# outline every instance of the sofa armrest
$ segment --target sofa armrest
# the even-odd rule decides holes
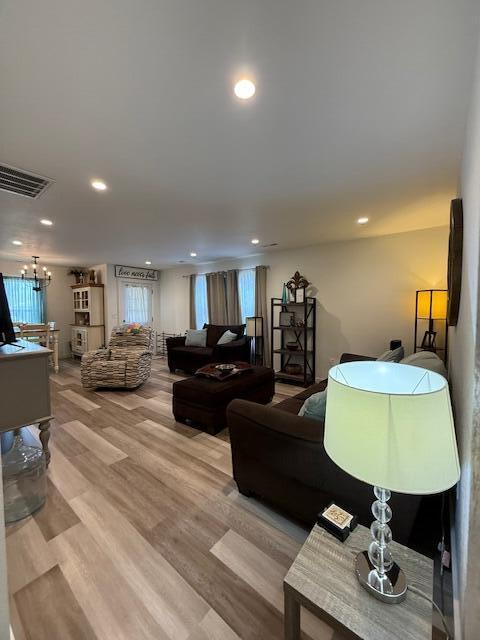
[[[82,354],[81,363],[87,365],[92,362],[97,361],[104,361],[109,359],[110,355],[110,350],[106,348],[104,349],[99,349],[86,352]]]
[[[130,372],[135,375],[143,372],[147,377],[150,375],[152,358],[152,352],[148,350],[140,350],[138,351],[129,351],[125,358],[126,366],[127,379]]]
[[[323,423],[319,421],[314,420],[293,414],[273,407],[269,407],[245,400],[239,399],[235,399],[228,405],[227,412],[227,422],[230,429],[240,422],[248,422],[252,428],[262,429],[303,440],[316,443],[323,442]]]
[[[186,337],[184,336],[178,336],[176,337],[170,337],[166,339],[166,341],[167,351],[172,348],[185,345]]]
[[[136,349],[131,349],[120,348],[116,349],[110,349],[110,359],[113,361],[123,361],[127,362],[127,366],[133,366],[139,362],[143,357],[147,357],[152,359],[153,353],[148,349],[144,349],[140,348]]]
[[[369,356],[365,356],[356,354],[347,353],[343,353],[340,359],[340,364],[357,361],[374,361],[377,359]]]
[[[361,523],[368,527],[372,518],[370,508],[372,497],[372,487],[352,477],[335,464],[325,451],[323,440],[324,431],[322,422],[302,417],[271,407],[266,407],[238,399],[231,402],[227,409],[227,419],[230,435],[234,478],[241,492],[258,496],[311,525],[315,520],[315,514],[332,499],[358,515]],[[423,497],[392,493],[390,504],[397,517],[395,521],[395,538],[403,544],[408,544]]]
[[[266,407],[246,401],[237,399],[231,402],[227,409],[227,421],[230,437],[234,478],[238,485],[260,495],[265,494],[263,481],[251,481],[253,475],[273,473],[284,479],[290,478],[303,485],[320,489],[331,479],[333,486],[338,483],[338,475],[333,472],[334,464],[325,453],[323,445],[323,423],[271,407]],[[344,475],[337,466],[337,472]]]

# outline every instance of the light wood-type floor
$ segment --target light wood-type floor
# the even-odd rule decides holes
[[[34,516],[6,528],[11,618],[16,640],[233,640],[244,639],[277,640],[283,637],[283,613],[282,580],[308,533],[254,501],[239,495],[231,473],[230,449],[226,432],[214,437],[175,422],[171,412],[171,386],[180,376],[170,374],[162,359],[155,359],[151,380],[136,391],[85,392],[80,385],[78,364],[63,362],[60,373],[51,376],[54,414],[51,442],[52,459],[48,474],[48,500],[46,506]],[[340,635],[307,613],[303,617],[304,637],[314,640],[340,640]],[[277,385],[276,401],[298,390],[287,385]]]

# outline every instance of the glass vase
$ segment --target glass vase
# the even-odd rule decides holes
[[[47,493],[46,476],[46,462],[44,453],[41,447],[28,444],[24,441],[21,429],[17,429],[12,433],[2,434],[2,465],[5,523],[11,523],[24,518],[32,514],[44,505]]]

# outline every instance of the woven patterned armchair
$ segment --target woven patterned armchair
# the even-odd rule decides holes
[[[139,386],[149,378],[151,371],[151,365],[153,353],[153,331],[147,327],[142,327],[140,334],[127,334],[125,328],[113,329],[108,348],[88,352],[83,354],[81,364],[81,379],[83,387],[87,389],[94,389],[99,387],[128,388],[134,388]]]

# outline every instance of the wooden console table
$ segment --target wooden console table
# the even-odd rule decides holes
[[[354,572],[354,559],[357,553],[366,549],[371,541],[370,531],[359,525],[343,544],[323,529],[315,525],[284,580],[285,612],[285,640],[300,640],[300,607],[305,607],[348,638],[371,640],[430,640],[432,636],[432,605],[428,600],[410,591],[404,602],[397,604],[386,604],[372,597],[359,583]],[[405,573],[409,583],[431,597],[433,588],[433,561],[397,543],[392,542],[390,546],[395,559]]]
[[[50,401],[49,374],[49,358],[52,354],[51,350],[34,343],[19,339],[15,344],[0,346],[0,392],[2,396],[2,409],[0,413],[0,432],[6,432],[29,425],[37,424],[40,431],[39,436],[45,454],[47,466],[50,459],[50,454],[48,446],[50,420],[52,419]],[[24,347],[20,349],[17,345]]]

